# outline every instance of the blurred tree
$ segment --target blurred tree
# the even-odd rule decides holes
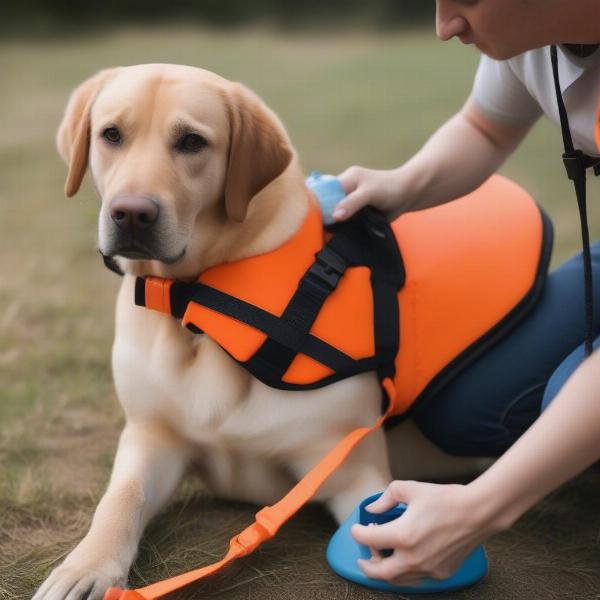
[[[292,2],[281,0],[182,0],[174,0],[168,3],[162,0],[110,0],[26,0],[22,2],[5,2],[0,4],[0,27],[4,32],[23,33],[29,30],[35,33],[50,33],[69,29],[74,25],[91,27],[103,26],[109,23],[139,23],[169,20],[193,20],[218,25],[237,25],[266,20],[284,27],[294,27],[356,23],[374,27],[395,27],[431,19],[435,9],[435,3],[411,0],[371,0],[367,2],[356,0],[296,0]]]

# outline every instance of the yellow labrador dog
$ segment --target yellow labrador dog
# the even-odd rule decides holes
[[[303,392],[275,390],[256,380],[208,337],[190,333],[176,319],[133,305],[135,275],[150,275],[191,280],[209,266],[262,253],[277,247],[299,230],[309,203],[302,170],[285,131],[277,117],[247,88],[195,67],[152,64],[104,70],[80,85],[70,98],[57,138],[58,149],[69,167],[66,189],[67,196],[77,193],[88,165],[101,202],[99,221],[99,248],[104,255],[116,256],[125,274],[116,305],[116,333],[112,355],[115,386],[126,417],[109,486],[95,513],[89,532],[39,589],[33,600],[98,600],[109,586],[124,585],[145,525],[169,499],[189,463],[199,464],[202,477],[215,495],[265,504],[274,503],[347,432],[375,421],[380,411],[380,386],[374,373],[362,374],[324,388]],[[387,486],[391,478],[384,433],[377,431],[364,441],[322,489],[317,499],[326,503],[337,520],[343,520],[360,499]],[[395,445],[394,455],[406,453]]]

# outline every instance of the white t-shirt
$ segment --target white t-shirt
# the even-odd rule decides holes
[[[492,119],[509,123],[533,123],[543,113],[560,128],[560,123],[550,57],[550,47],[545,47],[529,51],[505,61],[497,61],[482,54],[474,83],[472,97],[483,114]],[[590,57],[580,58],[559,46],[558,53],[559,77],[574,145],[590,155],[600,156],[600,149],[596,146],[595,134],[600,98],[600,47]]]

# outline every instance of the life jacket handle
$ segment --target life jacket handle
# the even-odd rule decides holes
[[[207,577],[221,569],[234,560],[252,553],[264,542],[274,537],[280,527],[314,496],[323,483],[328,479],[345,460],[356,445],[369,434],[379,428],[390,415],[397,411],[397,394],[392,378],[386,377],[380,382],[388,400],[388,406],[386,411],[372,426],[360,427],[352,431],[336,444],[287,494],[274,505],[262,508],[255,516],[255,521],[231,539],[228,552],[220,561],[135,590],[127,590],[111,587],[105,593],[103,600],[157,600],[183,587]]]

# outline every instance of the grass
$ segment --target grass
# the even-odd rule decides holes
[[[87,76],[106,66],[147,62],[174,62],[201,66],[245,83],[265,98],[284,120],[307,171],[338,172],[353,163],[382,168],[398,165],[418,149],[432,130],[458,109],[469,91],[478,55],[457,44],[439,44],[430,30],[376,35],[372,33],[276,33],[263,29],[227,31],[170,25],[166,27],[116,29],[93,35],[0,41],[2,133],[0,137],[0,439],[0,600],[27,599],[49,568],[81,538],[108,477],[122,418],[113,392],[109,365],[114,297],[119,281],[103,268],[94,249],[97,203],[88,184],[76,199],[66,200],[62,194],[65,169],[54,149],[54,135],[70,90]],[[592,590],[600,590],[599,566],[590,549],[597,547],[598,519],[591,507],[598,505],[597,479],[590,475],[560,491],[551,501],[540,506],[514,530],[500,536],[489,546],[495,567],[486,584],[454,597],[521,598],[542,583],[551,598],[592,598]],[[308,508],[264,551],[210,583],[183,596],[310,598],[375,598],[332,576],[324,565],[323,551],[334,524],[319,508]],[[235,504],[217,505],[189,482],[146,536],[132,578],[138,582],[173,573],[219,556],[231,532],[249,520],[254,508]],[[578,224],[574,197],[559,162],[560,136],[554,127],[542,122],[503,170],[524,185],[552,215],[556,226],[555,263],[579,249]],[[594,239],[600,234],[600,212],[591,202],[590,219]],[[598,196],[598,182],[591,182],[590,197]]]

